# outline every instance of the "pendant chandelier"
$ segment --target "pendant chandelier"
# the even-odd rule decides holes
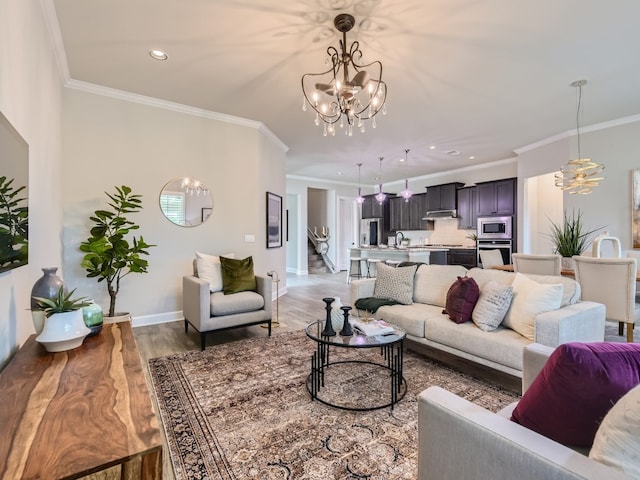
[[[405,179],[405,186],[404,190],[401,191],[400,194],[405,200],[405,202],[408,202],[411,197],[412,197],[413,193],[408,187],[408,179]],[[405,149],[405,164],[407,164],[408,160],[408,155],[409,149]]]
[[[379,60],[366,64],[359,63],[363,55],[358,41],[354,41],[347,50],[346,33],[352,29],[355,24],[354,17],[345,13],[335,16],[334,23],[335,28],[344,35],[339,42],[339,47],[329,46],[327,52],[331,66],[327,71],[320,73],[307,73],[302,76],[303,112],[309,106],[316,112],[315,125],[323,124],[323,135],[335,135],[335,124],[339,121],[340,128],[345,128],[345,135],[352,136],[354,126],[364,132],[366,120],[371,120],[372,127],[376,128],[375,115],[379,112],[386,114],[387,85],[382,80],[382,65]]]
[[[577,146],[578,158],[570,161],[561,167],[559,172],[555,174],[555,185],[570,194],[591,194],[593,187],[599,186],[599,181],[605,178],[596,176],[604,170],[605,166],[581,157],[580,140],[580,130],[579,117],[581,108],[582,94],[582,87],[588,82],[585,80],[578,80],[571,83],[570,86],[578,88],[578,96],[576,120]]]
[[[363,204],[365,199],[364,198],[361,194],[361,169],[362,163],[357,163],[358,169],[358,195],[355,199],[358,205],[359,204]]]
[[[386,194],[382,192],[382,185],[381,168],[383,157],[379,157],[380,166],[379,169],[379,175],[378,179],[380,183],[379,184],[379,191],[376,195],[375,197],[379,204],[382,204],[386,198]]]

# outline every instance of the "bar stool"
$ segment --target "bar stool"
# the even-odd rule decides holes
[[[395,268],[396,267],[401,263],[401,261],[395,260],[386,260],[385,262],[386,264]]]
[[[373,278],[377,276],[377,272],[378,266],[381,260],[379,259],[372,258],[368,258],[366,259],[367,265],[367,278]]]
[[[348,284],[352,280],[350,279],[355,278],[359,279],[362,278],[362,269],[361,267],[362,257],[351,257],[350,260],[348,276]]]

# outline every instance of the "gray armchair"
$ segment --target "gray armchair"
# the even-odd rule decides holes
[[[418,397],[419,443],[418,480],[431,480],[519,479],[524,480],[552,479],[556,480],[597,479],[617,480],[630,478],[620,471],[591,459],[584,455],[509,420],[511,413],[515,407],[515,403],[495,414],[435,385],[423,391]],[[554,349],[540,344],[529,344],[523,352],[523,392],[527,390]]]
[[[272,320],[272,282],[271,278],[256,276],[257,292],[242,292],[226,295],[222,292],[211,293],[209,283],[195,275],[183,276],[183,310],[186,334],[190,325],[200,334],[201,350],[205,349],[207,334],[251,325],[268,324],[268,335],[271,336]]]

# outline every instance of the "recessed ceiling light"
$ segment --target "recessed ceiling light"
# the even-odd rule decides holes
[[[476,158],[475,156],[469,156],[469,159],[472,160]]]
[[[343,173],[340,171],[338,171],[337,174],[339,176],[341,176]]]
[[[431,150],[435,150],[436,148],[436,146],[434,145],[432,145],[428,148]]]
[[[153,59],[163,61],[168,59],[168,57],[167,53],[161,50],[154,49],[149,51],[149,54]]]

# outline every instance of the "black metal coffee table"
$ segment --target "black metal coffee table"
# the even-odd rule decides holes
[[[367,336],[354,332],[354,336],[323,336],[322,331],[325,321],[319,320],[308,325],[305,330],[306,335],[316,343],[316,350],[311,357],[311,371],[306,380],[306,386],[313,399],[330,406],[346,410],[365,411],[389,407],[393,408],[404,396],[407,390],[407,383],[403,376],[403,343],[407,333],[397,326],[392,333],[374,336]],[[348,369],[352,379],[358,376],[358,369],[366,370],[372,375],[390,375],[388,392],[371,391],[371,397],[375,400],[372,405],[362,406],[353,406],[345,402],[339,402],[345,398],[334,398],[324,395],[325,380],[329,381],[329,374],[335,374],[337,369]],[[330,347],[346,349],[365,349],[380,348],[380,362],[364,359],[351,359],[331,361],[330,356]]]

